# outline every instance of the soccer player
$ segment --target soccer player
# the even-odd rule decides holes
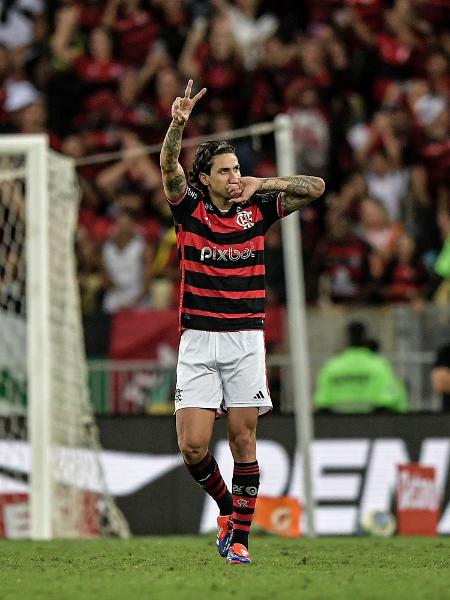
[[[188,181],[179,160],[183,130],[195,105],[206,93],[205,87],[191,99],[193,81],[189,79],[184,96],[175,99],[172,108],[172,121],[166,134],[160,156],[163,184],[175,222],[182,277],[179,320],[181,332],[175,398],[176,422],[179,447],[186,465],[193,477],[217,503],[219,509],[217,543],[218,551],[230,563],[251,563],[248,547],[248,539],[259,486],[259,468],[256,456],[256,430],[258,417],[270,411],[272,405],[266,377],[264,337],[264,234],[274,221],[304,207],[324,193],[325,184],[321,178],[309,176],[258,178],[241,176],[239,163],[233,147],[226,142],[208,141],[197,148]],[[216,462],[209,449],[215,419],[223,410],[227,415],[229,444],[234,461],[232,493],[228,490]]]

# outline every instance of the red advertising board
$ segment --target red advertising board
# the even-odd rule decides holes
[[[29,515],[28,494],[7,494],[0,494],[0,538],[19,539],[29,537]]]
[[[109,353],[109,357],[116,360],[137,359],[157,359],[159,345],[165,344],[177,351],[179,340],[178,311],[174,309],[160,310],[141,310],[137,309],[120,311],[113,316]],[[267,307],[266,316],[265,338],[268,345],[281,344],[284,339],[284,309],[280,307]]]
[[[98,495],[82,490],[77,491],[73,490],[69,491],[62,488],[58,491],[56,509],[59,513],[59,520],[65,520],[77,533],[78,537],[94,537],[100,535],[100,517],[98,509]],[[24,493],[6,493],[0,495],[0,538],[17,539],[30,538],[30,524],[29,495]],[[66,515],[75,509],[75,514]]]
[[[439,506],[435,468],[421,465],[417,463],[410,463],[398,466],[397,475],[397,486],[396,490],[397,510],[398,534],[408,536],[436,536],[439,517]]]

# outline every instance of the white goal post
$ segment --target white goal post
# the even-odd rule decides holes
[[[282,220],[283,251],[286,280],[287,314],[290,363],[290,373],[294,403],[297,444],[297,451],[300,451],[301,461],[301,473],[298,481],[303,481],[303,492],[305,515],[305,536],[315,537],[315,523],[314,518],[315,506],[310,452],[314,431],[312,412],[310,366],[307,338],[307,328],[302,251],[301,232],[298,215],[296,214]],[[295,174],[295,158],[291,118],[284,114],[278,116],[275,121],[275,139],[278,176],[291,176]]]
[[[82,537],[99,534],[128,535],[128,526],[106,489],[99,449],[98,434],[89,399],[74,249],[79,193],[74,161],[49,150],[47,135],[6,135],[0,137],[0,223],[2,230],[0,241],[0,332],[1,405],[0,467],[7,472],[5,491],[28,493],[29,535],[32,539],[51,539],[57,537]],[[12,472],[22,474],[22,483],[14,486]]]

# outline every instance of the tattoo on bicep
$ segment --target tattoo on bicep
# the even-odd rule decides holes
[[[166,183],[167,191],[171,194],[180,194],[183,192],[186,185],[186,179],[184,175],[178,175],[173,178],[168,179]]]
[[[286,189],[286,193],[289,194],[304,198],[312,197],[316,197],[315,191],[316,191],[313,181],[315,178],[304,176],[306,177],[294,177],[288,185]]]
[[[302,198],[298,196],[293,196],[286,193],[282,193],[281,203],[282,207],[285,214],[291,214],[291,213],[304,208],[309,204],[317,198],[312,196]]]

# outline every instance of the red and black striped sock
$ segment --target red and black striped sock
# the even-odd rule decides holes
[[[233,533],[231,543],[241,543],[248,549],[248,537],[254,513],[259,486],[260,477],[259,462],[255,461],[250,463],[234,463],[234,468],[232,484],[233,500]]]
[[[200,462],[195,465],[186,465],[192,476],[217,503],[221,515],[231,515],[233,511],[233,501],[232,496],[227,487],[223,479],[216,461],[209,451],[206,455]]]

